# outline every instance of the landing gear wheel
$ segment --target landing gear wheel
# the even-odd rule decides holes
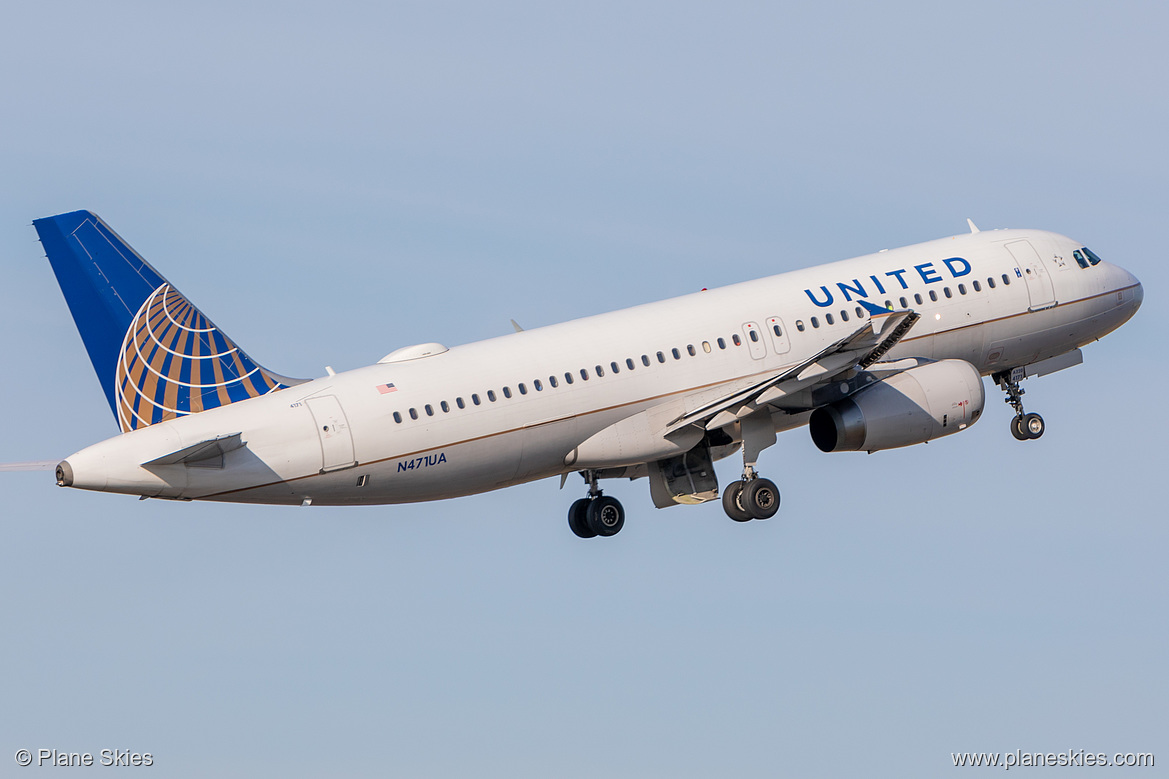
[[[722,501],[724,510],[731,519],[737,522],[747,522],[754,518],[744,507],[741,499],[745,484],[742,480],[730,483],[723,492]]]
[[[591,502],[588,498],[583,498],[574,502],[571,506],[568,513],[568,521],[570,528],[575,535],[581,538],[593,538],[598,534],[589,527],[587,519],[587,514],[589,506]]]
[[[592,533],[604,537],[616,535],[623,527],[625,516],[621,503],[615,498],[608,496],[601,496],[592,500],[587,509],[587,525]]]
[[[757,478],[747,483],[743,489],[740,501],[744,509],[749,512],[755,519],[768,519],[775,515],[780,505],[780,494],[778,489],[772,481],[762,478]]]
[[[1016,439],[1021,441],[1029,439],[1029,435],[1023,426],[1024,415],[1017,415],[1010,421],[1010,429],[1012,434]]]
[[[1037,439],[1041,437],[1045,430],[1045,422],[1039,414],[1035,413],[1028,413],[1021,419],[1020,426],[1028,439]]]

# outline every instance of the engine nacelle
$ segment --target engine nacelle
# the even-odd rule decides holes
[[[877,451],[921,443],[954,433],[969,427],[980,417],[984,407],[985,393],[981,377],[974,366],[963,360],[949,359],[917,366],[897,374],[864,389],[852,397],[815,410],[809,418],[809,429],[815,445],[825,452],[850,451]]]

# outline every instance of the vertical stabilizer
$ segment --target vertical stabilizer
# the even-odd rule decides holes
[[[85,210],[34,220],[34,224],[109,403],[123,432],[272,392],[300,382],[273,374],[254,362],[96,215]]]

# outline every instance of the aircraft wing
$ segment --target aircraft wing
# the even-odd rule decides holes
[[[740,389],[734,390],[672,420],[663,433],[667,437],[689,426],[700,426],[706,429],[714,429],[730,423],[782,398],[831,380],[842,372],[854,368],[864,369],[877,362],[900,341],[919,319],[920,315],[910,310],[890,311],[866,305],[873,314],[861,327],[802,363]]]

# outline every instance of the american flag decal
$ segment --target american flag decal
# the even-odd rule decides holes
[[[380,394],[386,394],[391,393],[397,391],[397,387],[392,383],[388,383],[386,384],[378,385],[376,388]]]

